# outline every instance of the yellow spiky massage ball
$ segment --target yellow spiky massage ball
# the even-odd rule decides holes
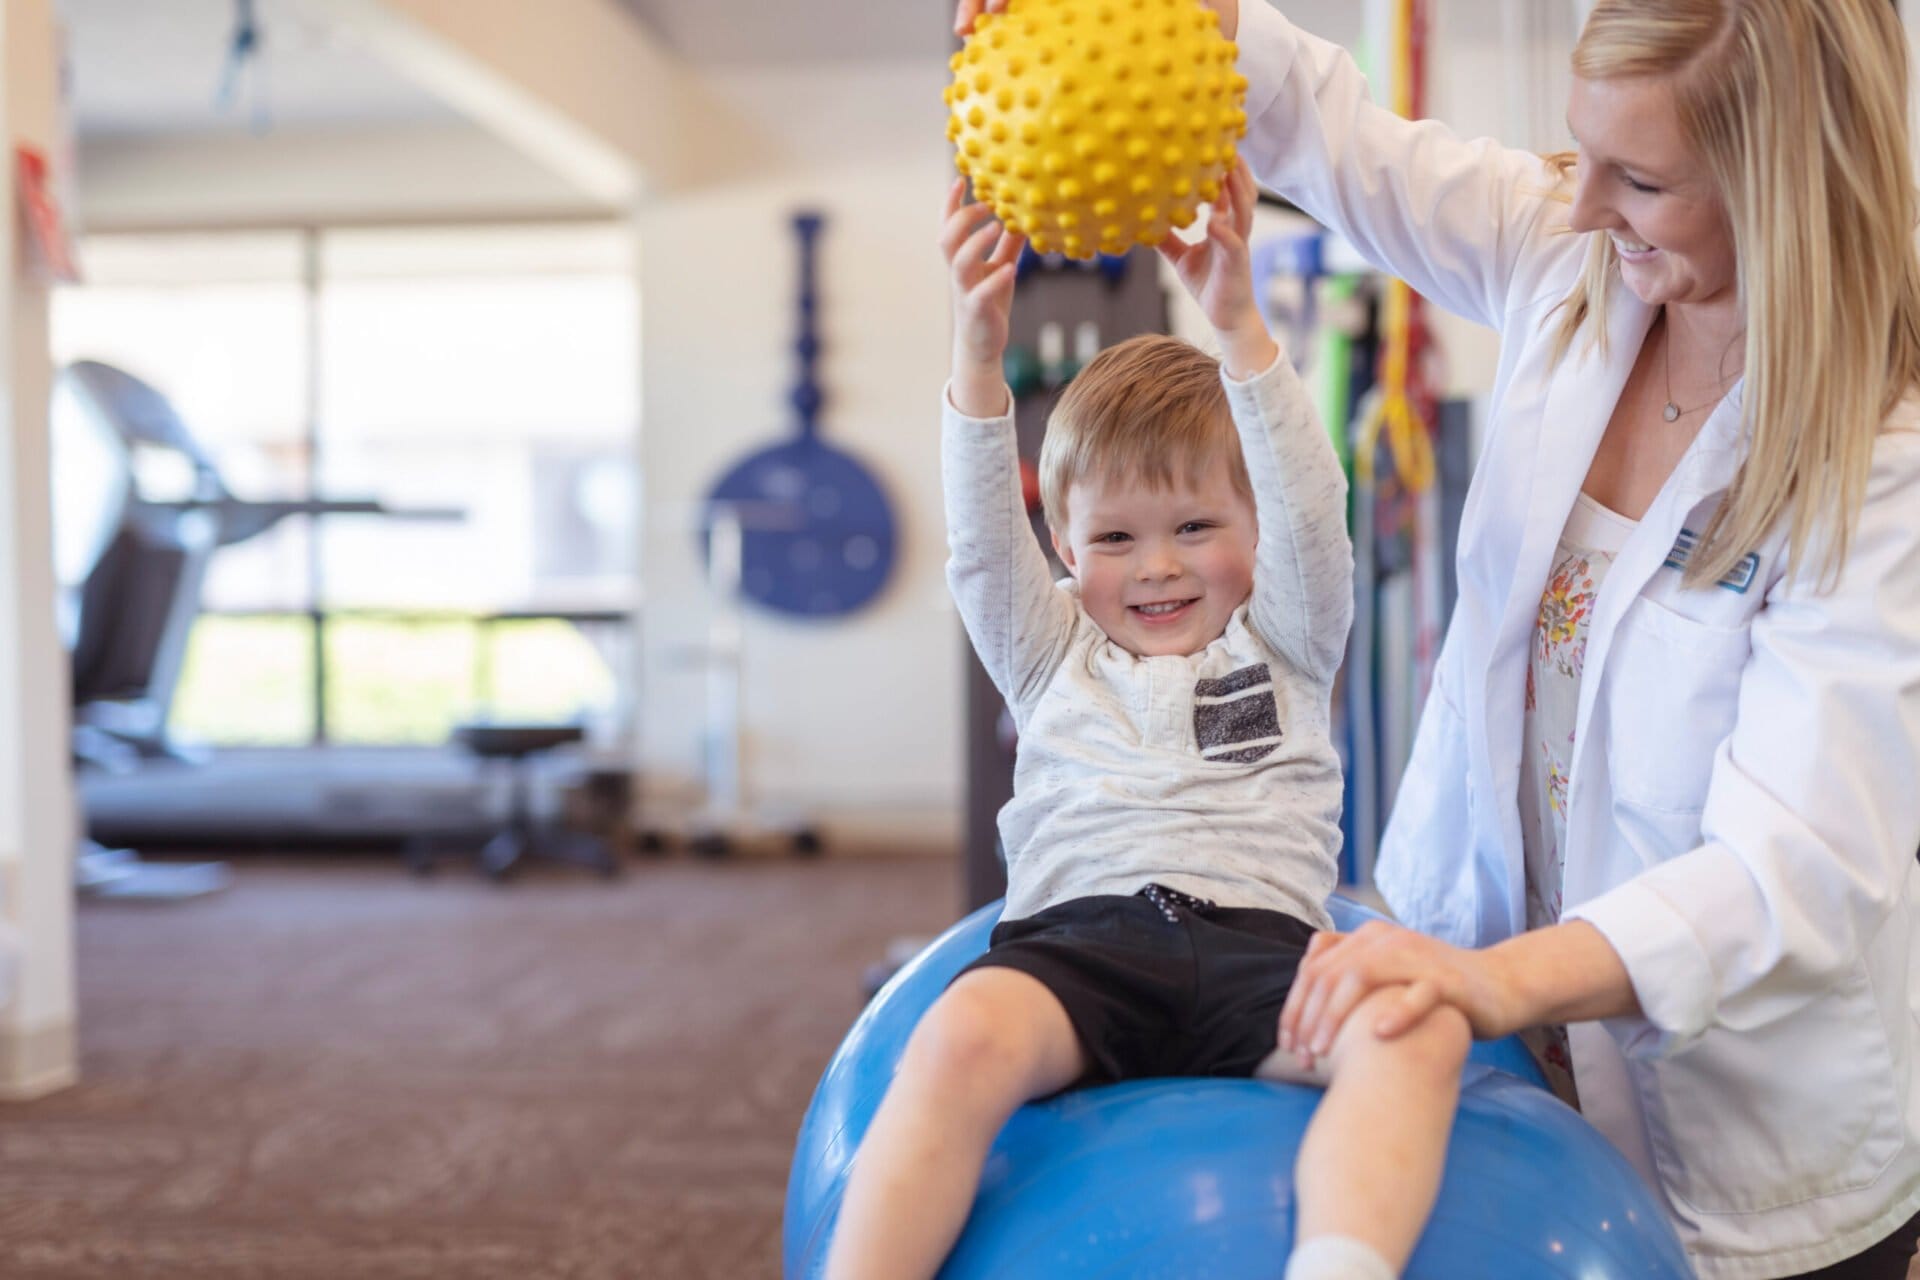
[[[1245,79],[1235,71],[1236,47],[1219,32],[1217,15],[1194,0],[1011,0],[1004,13],[982,15],[951,65],[955,77],[944,93],[950,114],[947,137],[956,144],[956,165],[1004,224],[1026,234],[1035,250],[1082,259],[1160,243],[1173,227],[1189,226],[1199,205],[1217,198],[1221,181],[1236,159],[1234,142],[1246,133]]]

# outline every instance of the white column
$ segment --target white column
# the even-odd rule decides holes
[[[69,746],[69,674],[54,622],[47,402],[51,380],[47,286],[23,268],[17,216],[13,157],[10,148],[0,165],[0,274],[8,306],[0,310],[2,366],[0,370],[0,609],[0,923],[12,954],[4,1002],[0,1004],[0,1099],[30,1098],[67,1086],[76,1079],[72,861],[75,837]],[[0,138],[38,147],[51,158],[60,157],[57,42],[51,0],[4,0],[0,30],[5,85],[0,88]]]

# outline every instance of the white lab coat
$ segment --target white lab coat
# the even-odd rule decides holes
[[[1864,511],[1837,591],[1785,583],[1785,532],[1762,545],[1750,585],[1686,590],[1667,560],[1684,530],[1701,531],[1744,454],[1739,384],[1711,416],[1605,577],[1589,633],[1569,786],[1564,891],[1566,915],[1591,921],[1623,958],[1646,1016],[1573,1027],[1573,1053],[1584,1111],[1660,1192],[1702,1277],[1775,1277],[1817,1268],[1863,1250],[1920,1210],[1920,1095],[1916,1095],[1915,891],[1920,871],[1920,403],[1902,404],[1878,442]],[[1518,786],[1528,648],[1551,557],[1655,312],[1618,286],[1606,316],[1607,354],[1580,346],[1561,364],[1551,358],[1557,306],[1573,285],[1587,246],[1539,158],[1400,120],[1366,101],[1364,80],[1342,50],[1298,31],[1261,0],[1244,0],[1239,41],[1249,86],[1247,155],[1259,177],[1439,304],[1499,330],[1504,337],[1484,449],[1465,503],[1458,554],[1460,597],[1379,859],[1378,883],[1401,920],[1461,945],[1486,946],[1526,927]]]

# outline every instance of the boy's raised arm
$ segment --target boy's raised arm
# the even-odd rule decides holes
[[[1346,482],[1337,458],[1297,375],[1267,329],[1255,303],[1247,242],[1257,190],[1244,160],[1236,165],[1211,213],[1206,237],[1192,246],[1172,237],[1160,248],[1214,328],[1222,349],[1223,373],[1254,493],[1260,529],[1250,619],[1259,633],[1297,668],[1330,683],[1342,659],[1353,613],[1351,544],[1346,529]]]
[[[1346,520],[1346,478],[1331,443],[1291,363],[1277,352],[1270,366],[1246,381],[1228,381],[1227,388],[1256,500],[1260,529],[1250,620],[1263,637],[1302,671],[1330,684],[1342,660],[1353,615],[1353,556]]]
[[[983,204],[963,204],[964,182],[956,181],[949,193],[940,244],[951,271],[954,338],[953,368],[943,408],[942,473],[950,552],[947,570],[949,585],[977,655],[1020,722],[1027,702],[1043,688],[1072,634],[1077,611],[1053,583],[1044,553],[1033,535],[1021,489],[1012,400],[1002,371],[1016,267],[1023,239],[998,227]]]

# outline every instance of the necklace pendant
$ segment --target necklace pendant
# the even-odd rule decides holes
[[[1681,409],[1674,403],[1670,401],[1665,406],[1663,412],[1663,417],[1666,422],[1671,423],[1675,422],[1681,414]]]

